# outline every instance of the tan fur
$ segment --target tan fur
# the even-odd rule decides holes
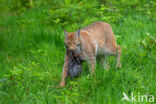
[[[74,50],[79,51],[77,47],[79,43],[81,47],[80,54],[81,52],[81,58],[87,61],[91,70],[91,74],[95,73],[94,72],[96,60],[96,58],[100,58],[102,63],[107,70],[108,68],[108,66],[106,61],[106,57],[109,55],[117,55],[117,67],[121,67],[120,59],[121,55],[121,48],[120,46],[116,44],[116,41],[111,27],[108,23],[102,22],[96,22],[88,26],[83,29],[80,30],[80,33],[78,37],[77,32],[69,33],[64,33],[66,34],[65,43],[68,49],[70,50]],[[65,79],[67,75],[68,65],[68,61],[67,63],[68,58],[68,54],[66,54],[65,59],[65,61],[63,69],[62,78],[60,84],[60,86],[64,86],[65,84]]]

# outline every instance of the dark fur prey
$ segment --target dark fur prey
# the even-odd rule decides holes
[[[82,62],[80,58],[79,57],[75,57],[74,52],[73,51],[69,51],[69,60],[67,61],[69,61],[68,65],[68,69],[67,76],[69,76],[71,78],[78,77],[80,74],[82,70]]]

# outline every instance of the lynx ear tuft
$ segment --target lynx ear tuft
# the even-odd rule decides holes
[[[76,33],[76,37],[79,37],[80,35],[80,28]]]
[[[67,39],[67,35],[68,33],[64,30],[65,39]]]

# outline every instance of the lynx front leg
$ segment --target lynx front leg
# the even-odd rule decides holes
[[[92,60],[91,69],[91,74],[92,76],[95,70],[96,59],[94,59]]]
[[[91,56],[93,57],[89,58],[88,62],[89,66],[89,71],[90,69],[91,73],[92,76],[95,70],[96,58],[95,56]]]
[[[59,86],[61,87],[65,86],[65,78],[67,77],[68,65],[68,61],[69,57],[68,54],[66,54],[63,68],[61,81]]]

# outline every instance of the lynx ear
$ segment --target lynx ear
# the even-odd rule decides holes
[[[76,37],[79,37],[80,35],[80,28],[76,33]]]
[[[65,39],[67,39],[67,35],[68,33],[64,30]]]

